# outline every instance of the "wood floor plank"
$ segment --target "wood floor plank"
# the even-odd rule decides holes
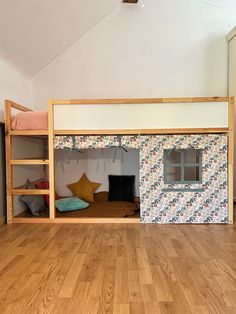
[[[128,288],[129,302],[136,302],[142,300],[143,300],[143,293],[142,288],[143,290],[143,285],[141,285],[139,272],[135,270],[128,272]]]
[[[114,304],[113,314],[128,314],[130,313],[129,304]]]
[[[128,274],[127,265],[125,257],[119,257],[117,258],[116,267],[116,276],[115,289],[115,293],[114,302],[117,304],[127,304],[129,303],[129,299],[128,280]]]
[[[236,225],[220,226],[212,225],[166,226],[158,225],[102,224],[51,225],[41,224],[32,226],[33,225],[4,225],[0,227],[0,313],[20,314],[29,313],[103,314],[109,313],[114,314],[171,314],[196,314],[207,313],[232,314],[236,312]]]
[[[63,297],[70,298],[73,296],[73,292],[75,288],[77,281],[77,279],[80,273],[84,263],[86,256],[85,254],[78,254],[71,265],[71,267],[66,276],[62,286],[59,292],[59,297]]]

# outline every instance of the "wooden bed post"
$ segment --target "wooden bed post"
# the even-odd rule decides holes
[[[228,134],[229,138],[228,145],[228,197],[229,217],[229,223],[233,225],[233,206],[234,208],[233,199],[233,190],[234,170],[234,97],[229,97],[228,118],[228,124],[229,130]]]
[[[13,213],[13,196],[11,192],[12,186],[12,173],[11,158],[12,160],[11,153],[11,137],[10,133],[11,121],[11,106],[10,101],[6,100],[4,101],[5,105],[5,133],[6,153],[6,190],[7,216],[7,221],[8,223],[12,223]]]
[[[54,180],[55,182],[54,171],[54,106],[52,101],[50,100],[48,103],[48,136],[49,162],[49,184],[50,206],[49,215],[50,219],[55,219],[55,185]]]

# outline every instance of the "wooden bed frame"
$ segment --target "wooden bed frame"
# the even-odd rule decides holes
[[[76,100],[50,100],[48,104],[48,130],[30,130],[25,131],[11,130],[11,123],[12,109],[16,109],[24,112],[32,110],[10,100],[5,100],[6,153],[7,197],[7,222],[10,223],[100,223],[140,223],[140,218],[63,218],[55,218],[55,193],[54,170],[54,135],[81,135],[102,134],[106,135],[111,134],[200,134],[224,133],[228,135],[229,140],[228,145],[228,191],[229,213],[229,223],[233,224],[233,168],[234,146],[234,97],[197,97],[193,98],[149,98],[135,99],[108,99]],[[153,103],[157,104],[166,103],[194,103],[207,102],[228,102],[228,127],[220,128],[186,128],[164,129],[142,129],[102,130],[54,130],[54,110],[55,106],[60,105],[113,104],[136,104]],[[49,165],[49,190],[43,190],[37,189],[33,190],[21,188],[12,188],[12,165]],[[13,160],[11,156],[12,148],[12,136],[44,136],[48,137],[49,154],[47,160],[31,160],[27,159]],[[48,194],[50,197],[50,207],[49,218],[21,218],[13,217],[13,196],[23,194]]]

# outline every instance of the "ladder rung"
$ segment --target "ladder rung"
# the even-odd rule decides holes
[[[11,135],[18,136],[31,136],[35,135],[37,136],[44,135],[48,135],[48,130],[12,130],[8,133]]]
[[[11,164],[14,165],[42,165],[49,164],[49,160],[47,159],[20,159],[16,160],[11,160]]]
[[[11,194],[18,195],[43,195],[48,194],[49,196],[50,192],[48,189],[12,189],[11,192]]]

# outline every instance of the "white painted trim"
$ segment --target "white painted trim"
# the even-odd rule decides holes
[[[236,36],[236,25],[226,37],[226,40],[229,42]]]

